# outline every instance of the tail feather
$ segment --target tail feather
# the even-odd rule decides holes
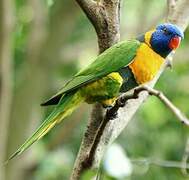
[[[61,121],[70,114],[78,107],[81,102],[83,102],[83,97],[81,96],[79,92],[73,92],[68,94],[67,94],[62,97],[59,103],[52,113],[48,116],[40,126],[33,134],[33,135],[26,140],[24,144],[20,146],[16,152],[12,154],[6,162],[6,163],[10,160],[19,155],[27,149],[35,142],[40,139],[52,129],[55,125]]]

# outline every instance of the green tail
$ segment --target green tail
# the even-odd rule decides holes
[[[33,135],[26,140],[24,144],[19,147],[17,151],[10,156],[6,163],[10,160],[14,158],[15,156],[19,155],[27,149],[35,142],[41,138],[46,134],[48,133],[50,129],[52,129],[55,125],[61,121],[66,117],[72,113],[80,104],[85,99],[80,95],[79,91],[75,92],[75,91],[68,94],[65,94],[61,99],[59,103],[52,113],[48,116],[40,126],[33,134]]]

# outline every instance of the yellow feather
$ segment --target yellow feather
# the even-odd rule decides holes
[[[142,44],[138,50],[136,56],[133,61],[129,66],[131,68],[136,80],[139,84],[142,84],[147,82],[153,79],[157,73],[161,66],[164,60],[161,56],[152,50],[147,44],[143,43]],[[146,35],[149,36],[149,35],[150,34]]]
[[[115,98],[105,100],[101,102],[104,106],[114,106],[115,104],[116,99],[117,101],[117,97],[113,97]]]
[[[150,48],[151,46],[150,42],[152,34],[152,33],[156,30],[154,29],[145,33],[145,43],[147,43]]]
[[[123,79],[120,75],[119,73],[115,72],[111,73],[107,76],[109,77],[116,80],[121,84],[123,83]]]
[[[54,123],[53,121],[50,125],[49,123],[49,126],[48,126],[42,131],[40,135],[37,139],[38,140],[42,138],[47,132],[55,126],[56,122],[55,120]]]

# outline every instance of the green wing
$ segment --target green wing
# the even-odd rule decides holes
[[[74,76],[60,91],[44,103],[41,105],[46,105],[57,104],[59,100],[63,94],[69,92],[82,86],[98,79],[110,73],[118,70],[122,67],[126,66],[127,65],[132,61],[136,54],[136,52],[139,46],[140,46],[140,42],[136,40],[128,40],[130,41],[126,41],[120,42],[111,47],[98,56],[96,60],[86,68],[81,71]]]

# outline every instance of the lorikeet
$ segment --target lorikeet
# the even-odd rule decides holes
[[[56,105],[53,112],[48,116],[37,130],[33,134],[10,158],[11,159],[17,155],[21,154],[24,151],[36,141],[43,137],[47,132],[66,117],[83,102],[92,103],[98,102],[106,107],[113,106],[120,93],[125,92],[140,85],[152,80],[160,68],[166,57],[171,51],[176,49],[179,45],[184,36],[183,32],[176,26],[172,24],[161,24],[154,29],[149,31],[135,39],[130,40],[117,43],[98,56],[95,61],[86,68],[77,73],[60,91],[44,103],[42,104],[43,106],[52,105]]]

